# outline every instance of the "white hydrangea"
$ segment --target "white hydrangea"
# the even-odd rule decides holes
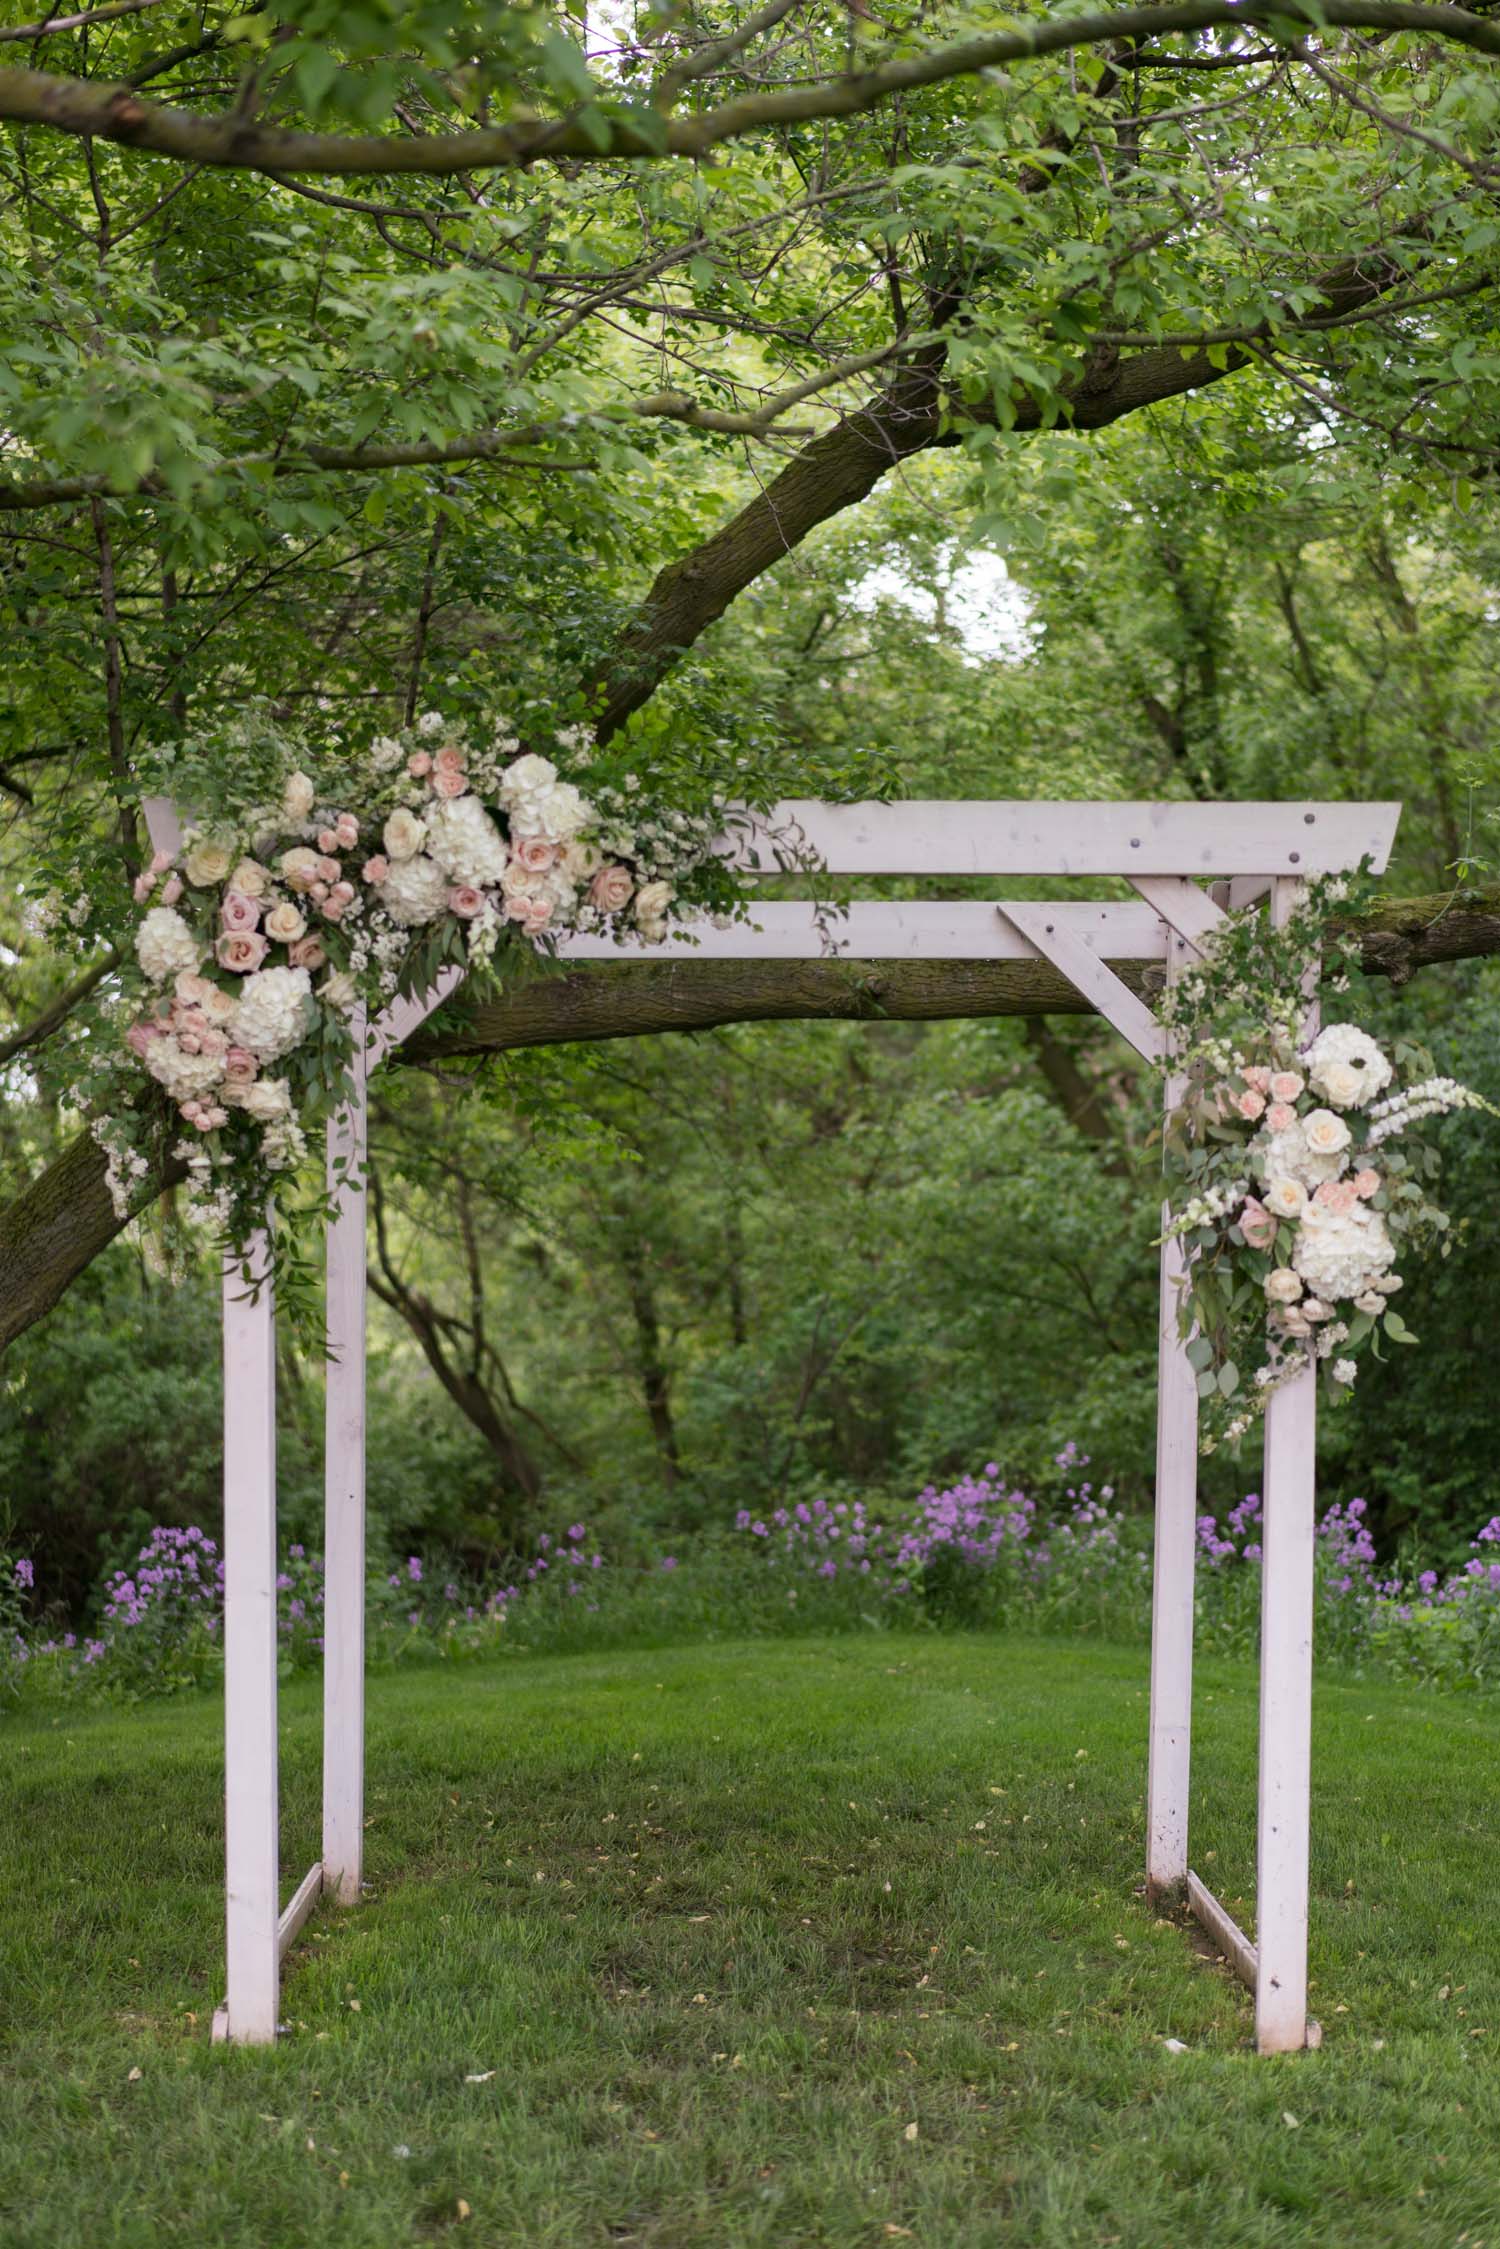
[[[136,953],[142,971],[153,984],[162,984],[182,972],[196,970],[200,961],[200,945],[179,913],[168,907],[155,907],[146,914],[136,934]]]
[[[503,773],[499,789],[499,799],[506,812],[512,812],[523,800],[542,796],[557,781],[557,769],[551,761],[533,753],[528,753],[514,760]]]
[[[450,878],[437,861],[421,852],[409,858],[393,862],[380,889],[381,903],[391,920],[406,928],[430,923],[445,910]]]
[[[536,832],[556,842],[567,842],[589,823],[593,811],[574,784],[559,781],[530,798]],[[521,824],[530,829],[532,824],[528,821]]]
[[[453,883],[468,884],[478,888],[492,888],[503,874],[509,855],[507,845],[494,821],[476,796],[469,794],[436,804],[427,817],[427,850]]]
[[[310,973],[304,968],[275,967],[256,972],[246,979],[233,1020],[233,1038],[264,1063],[279,1059],[299,1043],[306,1029],[311,987]]]
[[[1395,1262],[1396,1251],[1382,1214],[1362,1203],[1346,1214],[1333,1214],[1319,1204],[1310,1206],[1299,1229],[1292,1261],[1311,1293],[1326,1301],[1356,1297],[1370,1290],[1375,1280]]]
[[[1342,1153],[1316,1154],[1309,1146],[1300,1120],[1283,1132],[1272,1135],[1254,1152],[1263,1182],[1293,1179],[1309,1189],[1338,1176],[1345,1166]]]
[[[1309,1081],[1315,1091],[1336,1108],[1361,1107],[1381,1093],[1393,1077],[1392,1064],[1370,1035],[1354,1024],[1336,1023],[1323,1028],[1305,1056]]]
[[[223,1073],[223,1061],[221,1056],[183,1053],[175,1038],[164,1035],[151,1039],[146,1048],[143,1060],[148,1071],[178,1104],[200,1098],[216,1089]]]

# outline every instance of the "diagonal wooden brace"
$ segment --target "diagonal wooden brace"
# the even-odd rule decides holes
[[[1151,1010],[1107,964],[1064,925],[1054,906],[1044,902],[1008,902],[996,909],[1038,953],[1068,979],[1148,1062],[1161,1062],[1165,1051],[1165,1035]]]
[[[1209,894],[1187,878],[1172,876],[1142,876],[1130,878],[1133,887],[1147,904],[1152,906],[1169,928],[1195,952],[1202,955],[1205,941],[1226,919],[1223,909]]]

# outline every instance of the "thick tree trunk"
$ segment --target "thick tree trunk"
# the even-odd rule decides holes
[[[1045,963],[1020,961],[852,963],[820,960],[804,962],[670,962],[577,969],[535,979],[464,1014],[452,1009],[399,1049],[399,1060],[420,1064],[516,1048],[704,1029],[733,1022],[795,1019],[910,1020],[1090,1013],[1088,1002]],[[83,1134],[0,1214],[0,1351],[44,1315],[122,1228],[105,1189],[103,1153]],[[1426,965],[1500,953],[1500,886],[1454,898],[1452,893],[1385,902],[1360,920],[1364,971],[1401,982]],[[180,1166],[150,1184],[157,1193],[184,1175]],[[1121,964],[1125,980],[1139,986],[1144,971]]]

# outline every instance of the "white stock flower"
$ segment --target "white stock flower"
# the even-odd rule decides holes
[[[136,934],[135,947],[141,970],[153,984],[160,984],[182,972],[197,970],[201,958],[199,943],[179,914],[170,907],[156,907],[146,914]]]
[[[393,863],[411,859],[421,851],[427,832],[424,822],[408,809],[399,807],[385,822],[383,837],[386,854]]]
[[[449,879],[443,868],[433,859],[423,854],[393,859],[385,881],[380,888],[380,901],[390,919],[404,927],[418,926],[431,922],[446,910]]]
[[[1263,1285],[1266,1296],[1271,1302],[1281,1305],[1293,1305],[1303,1294],[1303,1284],[1297,1272],[1287,1267],[1278,1267],[1267,1275]]]
[[[233,1020],[232,1033],[235,1042],[249,1049],[263,1063],[276,1060],[296,1046],[304,1034],[312,982],[307,969],[275,967],[254,972],[245,981]]]
[[[452,882],[483,889],[495,886],[505,871],[509,854],[505,840],[478,798],[471,794],[435,804],[426,821],[426,845],[428,853],[443,868]]]

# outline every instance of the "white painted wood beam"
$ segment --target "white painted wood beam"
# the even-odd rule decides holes
[[[1377,873],[1387,864],[1401,807],[1397,803],[1295,802],[1189,803],[916,800],[846,805],[787,799],[762,822],[749,814],[725,836],[724,855],[743,868],[778,872],[787,854],[776,834],[795,837],[833,873],[866,875],[1215,876],[1307,875],[1355,867],[1368,854]]]
[[[558,942],[558,956],[567,961],[660,961],[664,959],[815,959],[835,956],[857,961],[903,959],[948,960],[1025,959],[1034,957],[1034,948],[997,915],[994,902],[974,901],[853,901],[846,910],[823,913],[810,901],[761,901],[752,903],[749,920],[720,929],[702,915],[674,928],[665,945],[648,946],[633,936],[620,942],[606,935],[572,935]],[[1058,924],[1094,955],[1106,959],[1156,961],[1165,958],[1166,939],[1158,912],[1137,901],[1063,901],[1052,909]]]
[[[323,1782],[322,1861],[327,1888],[343,1905],[357,1904],[361,1893],[363,1836],[366,1561],[366,1331],[367,1111],[364,1010],[358,1010],[353,1022],[355,1053],[350,1072],[350,1098],[327,1128],[327,1187],[338,1211],[325,1230],[327,1361],[325,1380],[325,1516]]]
[[[1152,1899],[1180,1895],[1188,1874],[1197,1503],[1198,1401],[1196,1379],[1180,1330],[1179,1309],[1187,1272],[1180,1242],[1164,1239],[1159,1254],[1157,1417],[1147,1802],[1147,1890]],[[1168,1117],[1184,1096],[1184,1079],[1174,1071],[1163,1082],[1163,1117]],[[1174,935],[1168,957],[1168,980],[1175,980],[1187,960],[1186,940]],[[1171,1213],[1164,1201],[1162,1212],[1164,1230]]]
[[[1223,909],[1208,893],[1186,878],[1173,876],[1157,877],[1132,877],[1133,886],[1144,900],[1156,910],[1172,932],[1201,956],[1205,943],[1223,924],[1226,917]]]
[[[316,1862],[308,1871],[279,1917],[277,1927],[278,1961],[282,1960],[314,1909],[323,1890],[324,1868]]]
[[[1255,1945],[1250,1941],[1221,1902],[1194,1872],[1189,1871],[1186,1878],[1188,1903],[1195,1917],[1224,1953],[1240,1980],[1254,1992],[1257,1980],[1257,1954]]]
[[[1037,954],[1055,966],[1135,1048],[1147,1061],[1158,1062],[1164,1050],[1164,1033],[1152,1012],[1100,957],[1081,943],[1047,903],[1011,902],[994,909],[1022,933]]]
[[[224,1569],[227,2036],[235,2042],[268,2043],[276,2036],[279,2000],[279,1808],[278,1799],[274,1300],[268,1276],[253,1302],[239,1265],[226,1258],[223,1282],[224,1403]],[[248,1266],[252,1275],[268,1275],[268,1241],[264,1233],[251,1237]]]

